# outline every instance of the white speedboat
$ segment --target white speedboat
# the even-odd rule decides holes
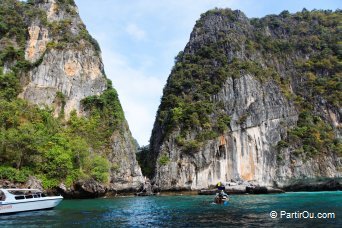
[[[50,209],[55,207],[62,201],[63,197],[61,196],[47,196],[38,189],[0,189],[0,214],[13,213],[38,210]]]

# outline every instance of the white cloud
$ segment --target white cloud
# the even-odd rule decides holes
[[[160,98],[165,81],[161,78],[156,76],[147,75],[142,71],[133,68],[129,64],[126,58],[120,54],[104,50],[103,54],[104,64],[106,68],[106,73],[113,82],[113,86],[118,90],[119,98],[124,110],[126,118],[128,122],[133,135],[142,146],[148,144],[155,116],[160,100]]]
[[[135,40],[139,41],[145,39],[146,35],[146,32],[135,24],[129,24],[126,28],[126,32]]]

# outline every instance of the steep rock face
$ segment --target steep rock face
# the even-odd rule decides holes
[[[55,109],[55,115],[57,115],[63,110],[67,118],[71,111],[76,110],[78,115],[84,115],[83,108],[81,104],[81,100],[87,97],[101,94],[107,87],[107,82],[102,61],[96,46],[89,45],[89,41],[83,37],[78,42],[77,47],[72,44],[67,44],[62,48],[58,47],[58,43],[62,39],[59,34],[58,36],[49,35],[49,30],[43,26],[39,27],[39,22],[33,22],[29,29],[30,38],[28,40],[25,52],[25,56],[30,62],[34,62],[42,58],[41,63],[29,73],[29,78],[24,87],[20,96],[36,104],[54,105]],[[134,191],[138,189],[143,181],[143,179],[139,165],[137,164],[135,155],[136,151],[131,133],[126,122],[121,125],[121,129],[114,132],[111,137],[111,151],[107,156],[112,166],[110,178],[110,186],[108,190],[123,191]],[[83,23],[77,13],[78,11],[76,5],[66,5],[59,4],[54,0],[39,2],[38,7],[46,11],[48,23],[67,23],[69,31],[71,36],[79,37],[85,28]],[[57,92],[61,92],[65,97],[65,104],[59,104],[57,96]],[[52,43],[52,49],[46,46]]]
[[[137,191],[141,186],[144,181],[141,170],[136,158],[136,154],[134,153],[137,149],[132,137],[128,128],[128,124],[125,122],[122,127],[124,130],[123,134],[117,131],[112,135],[111,139],[112,145],[112,149],[113,153],[109,157],[110,162],[113,164],[112,173],[110,183],[110,190],[121,191],[128,191],[132,190]]]
[[[36,68],[29,72],[29,76],[27,84],[24,84],[23,91],[19,96],[39,105],[52,105],[57,99],[57,92],[61,92],[65,97],[64,111],[67,117],[72,110],[76,110],[78,114],[82,114],[82,109],[80,105],[80,101],[88,96],[99,95],[106,89],[106,80],[103,74],[103,67],[99,57],[96,56],[93,48],[86,47],[81,51],[76,51],[71,49],[63,50],[51,50],[45,54],[41,64]],[[60,112],[62,107],[56,104],[55,115],[57,116]]]
[[[39,61],[38,66],[30,71],[25,79],[22,93],[19,96],[36,104],[41,105],[51,105],[55,103],[55,116],[59,114],[62,108],[61,105],[56,104],[57,92],[61,92],[65,97],[64,111],[67,117],[72,110],[76,110],[78,114],[82,114],[82,109],[79,102],[86,97],[94,95],[100,95],[106,88],[106,81],[102,61],[94,46],[89,44],[85,38],[81,37],[76,47],[72,44],[65,41],[65,35],[72,37],[79,37],[84,25],[78,15],[76,6],[59,4],[54,0],[47,1],[36,1],[36,5],[41,9],[47,12],[47,22],[44,23],[40,20],[34,20],[28,28],[29,38],[26,45],[25,58],[32,63]],[[60,26],[66,26],[65,31],[61,30]],[[53,29],[57,31],[50,31]]]
[[[221,92],[215,96],[216,100],[225,102],[225,109],[232,118],[231,123],[231,132],[223,134],[215,140],[209,140],[196,153],[192,154],[183,153],[182,149],[174,150],[168,148],[178,147],[174,145],[177,134],[173,135],[169,141],[162,145],[161,152],[164,153],[172,154],[171,162],[167,165],[158,167],[159,169],[156,175],[157,184],[166,189],[178,188],[193,189],[205,188],[220,181],[240,180],[253,181],[263,185],[272,183],[277,178],[277,160],[273,148],[285,133],[284,127],[293,125],[297,119],[297,113],[283,97],[278,88],[274,83],[269,83],[262,85],[250,75],[245,75],[236,80],[229,78],[226,82]],[[244,123],[236,123],[246,113],[250,113]],[[175,180],[178,180],[175,186]]]
[[[108,191],[134,191],[139,189],[144,180],[135,156],[137,149],[125,118],[116,91],[112,88],[110,80],[106,78],[98,44],[89,34],[78,13],[77,7],[73,1],[53,0],[30,0],[26,3],[14,0],[7,0],[2,3],[0,10],[12,9],[17,15],[11,20],[21,24],[16,35],[8,28],[9,32],[1,30],[0,41],[4,45],[0,47],[0,77],[7,77],[7,73],[12,74],[20,79],[21,88],[16,88],[19,92],[19,98],[29,101],[28,106],[37,107],[31,104],[35,104],[44,109],[52,109],[54,115],[63,126],[57,130],[49,132],[47,137],[51,137],[51,141],[59,134],[65,134],[80,140],[75,147],[81,147],[81,151],[71,153],[82,153],[82,159],[79,155],[71,154],[66,156],[76,158],[66,171],[70,174],[76,170],[89,173],[78,174],[66,185],[67,177],[56,177],[50,174],[45,180],[45,188],[50,179],[56,180],[54,187],[60,184],[60,191],[69,197],[95,197],[104,195]],[[21,153],[24,158],[30,161],[30,154],[40,154],[34,158],[38,161],[44,159],[49,150],[49,146],[42,146],[46,149],[28,149],[33,153],[29,154]],[[39,124],[23,117],[18,126],[13,126],[14,131],[27,121],[30,126],[35,127]],[[33,170],[31,162],[17,164],[18,168],[28,168]],[[62,143],[63,153],[70,153],[68,146],[70,142]],[[5,168],[11,168],[11,162],[2,157]],[[72,130],[72,124],[79,124],[81,129]],[[6,89],[12,85],[2,83],[0,89]],[[40,169],[35,169],[31,175],[42,174]],[[108,170],[101,168],[102,164],[106,165],[109,160]],[[16,102],[15,98],[11,97],[7,102]],[[4,11],[4,18],[0,16],[0,20],[6,20],[7,16]],[[9,150],[5,147],[0,150],[5,152]],[[5,142],[4,137],[0,137],[1,142]],[[12,148],[11,142],[7,148]],[[19,54],[5,54],[14,52]],[[39,145],[28,146],[32,148]],[[45,118],[50,118],[48,113]],[[38,123],[44,125],[49,123]],[[28,144],[33,143],[28,140]]]
[[[161,190],[180,189],[199,189],[214,185],[219,181],[247,181],[255,184],[280,187],[291,185],[292,181],[308,178],[327,177],[341,177],[341,154],[340,141],[341,111],[340,104],[324,93],[313,94],[307,91],[308,83],[308,73],[298,66],[301,62],[316,61],[314,56],[322,49],[312,47],[308,49],[297,40],[296,29],[301,30],[300,24],[305,24],[306,33],[300,35],[311,39],[314,34],[318,40],[315,30],[317,24],[322,24],[320,15],[332,15],[331,12],[320,13],[304,16],[311,13],[306,11],[292,16],[285,12],[281,15],[250,20],[239,11],[223,10],[213,10],[203,15],[196,25],[185,50],[177,56],[175,66],[168,80],[151,137],[151,147],[145,164],[155,168],[153,174],[155,183]],[[315,145],[317,149],[313,154],[309,154],[311,145],[302,133],[299,137],[296,131],[311,129],[303,134],[318,134],[317,140],[322,142],[328,133],[335,146]],[[315,132],[313,127],[303,120],[305,115],[318,116],[316,124],[326,124],[330,130]],[[334,77],[337,71],[321,68],[313,73],[318,77]],[[221,127],[220,116],[229,117],[228,129]],[[285,46],[283,54],[272,49],[280,42]],[[191,103],[198,109],[205,107],[202,112],[188,108]],[[337,25],[323,25],[331,28]],[[335,12],[336,17],[340,16],[340,12]],[[309,102],[313,107],[307,108]]]

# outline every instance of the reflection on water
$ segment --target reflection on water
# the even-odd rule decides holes
[[[79,200],[65,200],[55,210],[20,213],[12,215],[6,215],[0,216],[0,226],[23,226],[28,227],[63,226],[68,227],[72,226],[103,227],[144,227],[148,226],[159,227],[171,226],[174,227],[193,227],[204,226],[208,227],[237,226],[283,226],[292,224],[298,226],[320,225],[324,226],[327,224],[342,227],[342,192],[323,192],[319,193],[291,193],[276,195],[233,195],[228,206],[212,204],[213,196],[166,196],[144,197],[131,197],[107,199]],[[278,212],[282,210],[289,212],[301,211],[306,210],[310,212],[335,212],[337,218],[333,220],[323,219],[274,219],[270,218],[269,213],[274,210]]]

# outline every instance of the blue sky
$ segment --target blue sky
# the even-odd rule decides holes
[[[120,100],[133,135],[138,141],[140,145],[147,145],[150,137],[157,109],[162,95],[162,91],[174,63],[174,58],[178,52],[184,49],[196,20],[198,20],[201,14],[212,8],[229,8],[242,10],[248,17],[260,17],[270,14],[278,14],[284,10],[295,12],[300,11],[304,8],[310,9],[333,9],[342,8],[342,0],[336,0],[249,0],[132,0],[75,0],[80,12],[81,17],[93,37],[97,39],[101,47],[103,60],[107,76],[113,81],[113,85],[118,91]]]

